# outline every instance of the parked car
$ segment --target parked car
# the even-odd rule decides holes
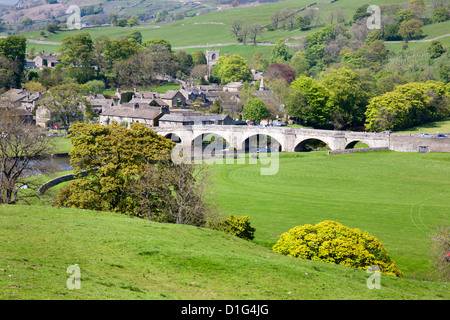
[[[449,137],[443,134],[437,134],[436,137],[441,138],[446,138]]]
[[[287,125],[283,122],[279,121],[276,121],[272,122],[272,125],[275,126],[285,126]]]
[[[433,135],[426,133],[420,133],[419,136],[424,137],[433,137]]]

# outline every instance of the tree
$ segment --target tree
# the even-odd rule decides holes
[[[141,50],[138,44],[131,40],[127,38],[124,38],[116,40],[110,40],[106,42],[105,47],[105,55],[108,60],[112,63],[119,61],[125,60],[137,53]]]
[[[282,12],[283,11],[279,10],[273,13],[271,17],[272,23],[272,24],[276,30],[277,28],[278,30],[278,26],[281,21],[283,18]]]
[[[401,23],[404,21],[408,21],[412,19],[415,15],[415,11],[412,9],[406,9],[399,11],[396,15],[396,16],[398,19],[399,23]]]
[[[164,39],[150,39],[152,40],[147,40],[142,43],[142,46],[148,48],[152,46],[153,45],[163,46],[166,47],[168,52],[172,52],[171,47],[172,49],[170,42]]]
[[[434,10],[432,16],[432,21],[435,23],[443,22],[449,20],[450,18],[449,12],[448,12],[446,8],[442,6],[443,7],[439,7]]]
[[[330,70],[330,72],[325,74],[321,82],[330,92],[330,102],[333,107],[333,122],[335,129],[350,128],[363,125],[364,123],[364,113],[369,97],[368,89],[363,87],[361,79],[356,72],[347,67],[343,67],[344,68]]]
[[[22,20],[22,24],[25,26],[29,26],[33,25],[33,20],[31,18],[27,17],[26,17]]]
[[[445,90],[445,85],[442,83],[431,81],[424,83],[413,82],[397,86],[394,90],[373,98],[369,102],[367,106],[365,128],[369,131],[380,131],[388,129],[404,129],[429,122],[447,118],[450,114],[449,99],[449,95]]]
[[[47,24],[46,30],[50,33],[56,33],[54,32],[59,31],[60,27],[57,24],[53,23],[48,23],[50,24]]]
[[[140,24],[139,23],[137,16],[133,15],[127,22],[128,26],[132,27]]]
[[[31,181],[25,181],[24,178],[26,178],[33,172],[48,173],[48,167],[44,163],[44,157],[48,155],[52,152],[50,141],[41,128],[31,123],[23,121],[20,117],[20,110],[12,108],[0,108],[0,204],[4,203],[9,204],[14,203],[21,199],[19,191],[22,186],[29,185]]]
[[[256,41],[257,37],[262,35],[262,28],[260,24],[256,23],[254,24],[252,24],[246,27],[248,30],[248,36],[252,39],[254,47],[257,43]]]
[[[121,27],[125,27],[128,23],[128,20],[125,18],[121,18],[123,19],[118,19],[115,23],[114,25],[117,26]]]
[[[255,121],[260,121],[269,117],[269,111],[267,107],[264,103],[262,99],[258,98],[250,98],[244,106],[242,112],[243,117],[248,120]]]
[[[194,67],[195,66],[201,65],[205,65],[207,64],[207,60],[205,55],[203,51],[196,51],[192,53],[192,58]]]
[[[422,29],[423,23],[421,20],[416,19],[412,19],[407,21],[403,21],[400,25],[398,32],[398,33],[405,41],[413,39],[421,36],[423,33]]]
[[[101,80],[91,80],[85,84],[89,89],[91,94],[101,94],[105,89],[105,83]]]
[[[272,63],[267,70],[266,76],[269,81],[272,80],[282,78],[289,84],[295,79],[296,75],[296,70],[289,66],[285,64],[279,63]]]
[[[329,103],[330,97],[330,93],[326,87],[316,80],[305,76],[301,76],[291,83],[291,93],[287,105],[290,116],[299,118],[301,122],[307,125],[310,125],[316,128],[327,128],[332,119],[333,106]]]
[[[73,145],[70,155],[74,173],[79,179],[70,182],[68,186],[59,193],[56,202],[58,206],[72,207],[96,210],[103,210],[137,215],[138,204],[129,191],[129,187],[136,182],[145,169],[147,165],[154,164],[160,161],[169,159],[173,144],[170,140],[160,136],[142,124],[132,123],[129,129],[116,124],[105,126],[98,124],[88,124],[78,123],[73,125],[69,137]],[[81,177],[81,172],[86,172],[87,176]]]
[[[282,234],[277,242],[273,247],[273,250],[278,253],[297,258],[314,260],[327,262],[365,270],[371,266],[375,265],[379,267],[381,273],[402,277],[402,273],[389,256],[382,243],[376,238],[367,232],[363,232],[358,229],[352,229],[334,221],[324,221],[314,225],[308,224],[301,226],[296,226],[287,232]]]
[[[20,71],[17,62],[7,59],[4,55],[0,55],[0,89],[4,89],[2,88],[8,89],[13,88],[16,86],[17,80],[18,75]]]
[[[100,74],[102,70],[110,68],[110,64],[106,56],[105,57],[106,43],[111,40],[105,35],[100,35],[93,40],[93,55],[94,65],[97,72],[97,78],[100,78]]]
[[[222,84],[224,84],[235,81],[249,81],[253,76],[251,71],[247,64],[245,58],[235,54],[230,54],[232,55],[220,56],[216,64],[213,69],[213,75],[216,75],[220,80]]]
[[[294,54],[290,61],[290,65],[292,68],[296,70],[296,76],[305,75],[309,74],[308,73],[309,68],[309,64],[308,62],[304,56],[303,52],[299,51]]]
[[[430,58],[433,59],[439,58],[442,54],[446,52],[446,51],[443,47],[441,42],[437,40],[433,40],[430,45],[427,49],[427,51],[430,55]]]
[[[355,22],[361,19],[364,19],[370,16],[370,13],[367,12],[367,10],[369,6],[370,5],[366,4],[357,8],[357,9],[353,17],[353,22]]]
[[[61,62],[58,66],[59,70],[65,69],[78,83],[82,84],[92,79],[95,73],[93,66],[94,66],[94,52],[92,39],[88,33],[79,33],[72,36],[66,37],[62,39],[62,43],[59,49]]]
[[[183,50],[179,50],[175,55],[176,58],[179,63],[181,70],[184,74],[188,75],[190,72],[194,64],[192,55],[187,53]]]
[[[51,121],[65,127],[67,132],[73,123],[80,122],[93,118],[95,115],[92,111],[92,107],[89,103],[83,96],[89,94],[89,89],[86,85],[70,84],[52,87],[46,93],[39,103],[40,107],[49,110]]]
[[[134,30],[128,34],[127,37],[130,41],[134,42],[140,45],[142,44],[142,34],[138,30]]]
[[[433,273],[440,281],[450,282],[450,267],[449,269],[450,257],[449,255],[450,251],[450,228],[447,224],[443,224],[440,226],[436,226],[436,228],[431,235],[432,245],[431,251],[433,264],[434,268]]]
[[[154,44],[146,49],[145,53],[149,58],[153,71],[153,73],[166,74],[173,76],[175,76],[178,70],[180,70],[180,65],[176,58],[175,54],[170,51],[168,51],[166,46],[162,45],[158,45]]]
[[[112,70],[115,77],[115,81],[117,86],[134,87],[146,86],[151,84],[154,66],[151,58],[143,53],[137,53],[125,60],[116,61]]]
[[[272,49],[271,53],[271,57],[270,61],[273,63],[288,61],[291,59],[292,55],[288,47],[284,42],[284,39],[281,39],[277,41]]]
[[[7,60],[3,60],[2,65],[0,65],[0,69],[6,69],[5,71],[6,75],[10,75],[12,78],[16,87],[20,87],[22,80],[25,67],[26,47],[26,38],[23,36],[14,35],[4,38],[0,38],[0,56],[4,56]]]
[[[239,37],[243,28],[245,20],[241,18],[236,18],[232,20],[230,26],[230,32],[237,38]]]
[[[206,190],[206,167],[201,165],[196,166],[189,163],[184,163],[176,164],[168,160],[159,162],[157,165],[147,165],[144,170],[135,183],[131,184],[129,190],[132,197],[136,199],[136,215],[147,218],[153,221],[161,222],[202,226],[206,225],[206,220],[209,210],[205,200]]]

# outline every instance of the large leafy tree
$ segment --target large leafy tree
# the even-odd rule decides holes
[[[423,34],[423,30],[422,29],[423,23],[421,20],[415,19],[410,19],[412,20],[403,21],[400,25],[398,32],[398,33],[403,39],[407,41],[421,36]]]
[[[346,129],[361,125],[364,123],[364,114],[367,101],[369,97],[368,93],[364,87],[362,81],[356,72],[347,67],[344,67],[340,69],[334,69],[324,75],[321,83],[330,91],[330,100],[333,110],[333,124],[336,129]]]
[[[250,98],[244,106],[242,112],[244,118],[248,120],[255,121],[260,121],[269,117],[269,110],[267,107],[264,103],[262,99],[258,98]]]
[[[147,165],[163,160],[170,159],[170,153],[174,143],[160,136],[142,124],[132,123],[130,129],[115,124],[107,126],[97,124],[87,124],[77,123],[72,126],[70,137],[73,147],[70,153],[74,174],[80,178],[72,181],[66,189],[62,190],[58,196],[57,204],[63,206],[99,210],[104,210],[125,213],[135,213],[137,203],[128,190],[129,188],[144,171]],[[84,171],[86,176],[80,177]]]
[[[219,78],[222,84],[229,83],[235,81],[249,81],[252,77],[252,73],[247,63],[246,59],[240,56],[235,54],[230,54],[232,55],[220,56],[216,64],[213,69],[213,75],[218,78]]]
[[[13,85],[19,87],[22,81],[25,66],[26,44],[26,40],[24,36],[18,36],[14,35],[4,38],[0,38],[0,57],[4,57],[0,63],[0,75],[10,75],[13,81],[12,85],[8,85],[11,81],[6,83],[7,88]],[[1,78],[5,81],[3,77]]]
[[[79,33],[75,35],[63,38],[62,43],[59,49],[61,62],[58,66],[59,70],[65,68],[71,77],[73,77],[79,84],[85,83],[90,80],[95,76],[95,71],[93,67],[95,65],[93,41],[91,37],[88,33]]]
[[[288,61],[292,58],[292,53],[291,53],[289,48],[285,43],[284,39],[279,39],[275,44],[273,48],[272,48],[270,61],[273,63]]]
[[[317,128],[324,128],[328,127],[332,119],[332,113],[333,109],[329,102],[330,98],[330,93],[326,87],[316,80],[305,76],[302,76],[291,83],[291,93],[288,104],[288,109],[290,116],[299,118],[304,124],[313,126]]]
[[[113,64],[113,62],[126,60],[141,50],[139,44],[133,41],[128,38],[123,38],[116,40],[112,40],[106,41],[105,46],[105,51],[104,53],[109,62]]]

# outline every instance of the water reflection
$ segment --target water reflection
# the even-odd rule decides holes
[[[38,168],[44,167],[48,170],[53,172],[68,171],[74,169],[70,164],[70,156],[55,156],[42,160],[31,160],[28,166],[29,170],[27,170],[26,176],[31,176],[38,175],[42,173]]]

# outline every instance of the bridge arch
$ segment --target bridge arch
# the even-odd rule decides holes
[[[229,146],[230,142],[221,135],[213,132],[204,132],[206,133],[201,133],[194,137],[191,142],[191,146],[193,147],[200,146],[203,148],[207,146],[208,145],[213,146],[216,148],[225,148]]]
[[[354,140],[346,144],[345,149],[351,149],[355,148],[355,146],[359,143],[363,144],[357,147],[359,148],[366,148],[370,147],[370,145],[367,141],[361,140]]]
[[[330,144],[323,140],[325,139],[315,138],[306,138],[299,142],[295,145],[294,152],[307,152],[319,149],[331,149],[329,145]]]
[[[172,141],[173,142],[177,143],[181,143],[182,141],[180,137],[181,136],[179,136],[175,133],[167,133],[169,134],[165,134],[164,137]]]
[[[283,149],[281,142],[270,134],[255,133],[248,136],[242,140],[242,149],[246,151],[256,151],[256,149],[261,148],[267,150],[268,148],[272,151],[282,151]]]

